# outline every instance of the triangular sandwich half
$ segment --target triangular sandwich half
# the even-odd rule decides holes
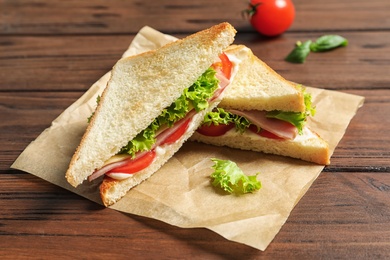
[[[229,23],[222,23],[166,45],[156,50],[119,60],[113,68],[111,77],[101,97],[96,109],[66,172],[66,180],[75,187],[87,179],[92,180],[104,175],[100,189],[103,203],[107,206],[113,204],[121,198],[132,188],[148,178],[162,166],[181,146],[192,134],[203,120],[205,114],[215,107],[222,98],[223,91],[229,84],[229,80],[231,67],[227,66],[226,57],[222,52],[233,42],[236,31]]]
[[[299,85],[286,80],[254,55],[250,49],[242,45],[232,45],[225,52],[238,70],[230,87],[226,92],[222,101],[214,111],[207,114],[203,124],[190,139],[192,140],[215,145],[255,151],[292,157],[319,164],[326,165],[330,163],[330,155],[328,145],[323,139],[306,125],[306,119],[314,114],[315,110],[311,103],[311,96]]]

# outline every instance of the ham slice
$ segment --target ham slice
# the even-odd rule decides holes
[[[252,110],[242,111],[234,109],[225,109],[229,112],[246,118],[253,124],[274,134],[284,139],[288,139],[292,140],[296,137],[298,133],[298,129],[293,125],[285,121],[273,118],[266,118],[266,111],[262,111]]]
[[[121,167],[127,164],[129,160],[133,160],[139,158],[143,156],[147,153],[147,151],[143,151],[136,154],[134,158],[132,158],[129,154],[129,157],[123,159],[123,160],[115,162],[108,164],[97,170],[91,175],[88,177],[88,181],[93,181],[93,180],[98,178],[108,172],[116,168]]]
[[[96,170],[93,174],[88,177],[88,181],[92,181],[96,179],[113,169],[119,167],[124,166],[127,162],[127,160],[126,159],[121,161],[109,164],[103,167],[98,170]]]
[[[226,78],[226,76],[221,72],[223,71],[217,70],[216,77],[219,81],[219,87],[215,92],[213,96],[210,100],[210,102],[213,101],[219,97],[230,83],[230,80]]]
[[[153,146],[152,149],[163,144],[165,140],[179,129],[183,124],[187,122],[187,120],[193,117],[196,113],[197,112],[193,109],[185,117],[181,119],[177,122],[171,127],[160,133],[156,138],[156,142]]]

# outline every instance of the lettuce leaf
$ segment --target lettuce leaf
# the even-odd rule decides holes
[[[233,122],[232,117],[233,115],[230,113],[221,108],[217,108],[212,111],[209,112],[205,115],[204,120],[202,124],[209,126],[212,124],[216,125],[223,124],[227,125]]]
[[[251,123],[245,118],[241,116],[236,115],[224,110],[223,108],[217,108],[212,111],[207,113],[204,118],[202,125],[205,125],[210,126],[211,124],[216,125],[223,124],[228,125],[232,123],[236,125],[235,126],[236,130],[242,133],[249,127]]]
[[[156,120],[160,126],[165,125],[172,126],[176,122],[185,117],[189,111],[193,108],[198,112],[208,108],[209,105],[208,100],[213,96],[215,91],[218,87],[219,80],[215,76],[216,72],[214,69],[210,68],[204,72],[193,85],[188,88],[184,90],[183,94],[173,103],[167,108],[163,110],[161,114]]]
[[[204,72],[193,85],[183,91],[183,94],[174,102],[168,107],[163,110],[159,117],[156,118],[146,129],[141,132],[125,146],[121,149],[119,153],[126,153],[131,155],[134,157],[137,152],[150,150],[153,145],[156,141],[156,131],[162,126],[166,125],[170,127],[176,122],[185,117],[190,110],[194,109],[198,112],[205,109],[209,106],[208,100],[213,96],[215,91],[218,87],[219,80],[215,77],[216,73],[215,69],[210,68]]]
[[[215,187],[219,187],[227,192],[240,194],[255,192],[261,188],[261,182],[256,179],[258,174],[250,176],[245,175],[235,162],[228,160],[222,160],[214,158],[210,159],[215,163],[212,167],[215,171],[211,174],[211,178],[214,178],[212,183]]]
[[[149,125],[146,129],[139,133],[133,140],[129,141],[127,145],[121,148],[119,154],[123,154],[126,153],[131,155],[134,157],[137,152],[142,151],[146,151],[150,150],[153,145],[156,141],[155,135],[159,127],[158,123],[155,120],[153,123]]]
[[[272,111],[268,112],[266,116],[270,118],[276,118],[290,123],[297,127],[299,135],[300,134],[302,134],[304,125],[305,125],[307,117],[312,116],[314,116],[316,111],[314,106],[312,105],[311,94],[307,92],[306,92],[305,88],[301,87],[302,88],[302,92],[304,96],[305,110],[304,112],[290,112],[276,111]]]
[[[234,116],[233,121],[235,125],[235,129],[241,133],[244,133],[246,130],[251,124],[251,122],[243,116],[233,115]]]
[[[215,69],[210,68],[204,72],[201,76],[194,84],[184,91],[184,95],[190,102],[196,111],[198,112],[208,108],[209,105],[208,100],[213,96],[215,91],[218,87],[219,80],[215,77],[216,73]]]

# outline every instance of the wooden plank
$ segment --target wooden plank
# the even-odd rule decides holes
[[[367,97],[365,103],[349,126],[345,135],[339,144],[332,158],[331,165],[326,168],[326,171],[367,171],[390,172],[390,152],[388,148],[390,145],[390,135],[382,134],[388,131],[390,120],[389,116],[390,112],[390,90],[356,90],[347,92]],[[0,141],[3,145],[0,148],[1,159],[0,170],[6,170],[28,144],[36,138],[45,128],[49,127],[51,122],[65,109],[79,97],[83,93],[75,92],[33,92],[29,93],[11,92],[0,92]]]
[[[347,93],[359,95],[365,97],[365,102],[362,108],[360,108],[348,127],[344,136],[337,147],[331,159],[331,165],[326,168],[326,171],[354,171],[356,170],[378,172],[390,172],[390,151],[388,147],[390,147],[390,135],[385,134],[390,124],[390,103],[388,102],[390,93],[389,89],[383,90],[373,90],[344,91]]]
[[[69,90],[84,91],[112,67],[132,41],[133,36],[70,36],[66,37],[56,36],[20,37],[8,36],[0,38],[0,90],[9,90],[13,91],[30,90]],[[309,86],[331,89],[378,89],[387,88],[390,81],[390,74],[386,65],[390,60],[390,34],[385,32],[350,32],[341,34],[349,40],[349,46],[324,53],[311,53],[305,64],[295,64],[289,63],[283,60],[293,48],[296,41],[314,40],[323,34],[315,33],[292,33],[276,39],[266,40],[254,34],[238,34],[235,43],[240,44],[245,43],[261,59],[287,79]],[[174,35],[181,38],[186,35]]]
[[[8,169],[13,162],[17,158],[16,154],[20,154],[30,142],[34,140],[45,129],[50,126],[51,122],[67,107],[82,95],[82,93],[77,93],[67,92],[63,93],[29,92],[18,92],[14,93],[0,92],[0,141],[1,145],[0,170]]]
[[[228,241],[211,231],[199,228],[191,229],[183,229],[154,220],[110,210],[30,175],[13,171],[6,174],[0,174],[0,206],[2,210],[0,214],[0,256],[5,254],[5,248],[16,255],[50,257],[60,254],[67,257],[89,258],[91,253],[104,257],[119,257],[125,255],[140,258],[169,258],[216,257],[235,259],[241,258],[268,257],[282,259],[315,258],[319,255],[325,259],[344,258],[352,252],[356,259],[390,258],[390,203],[388,199],[390,191],[390,175],[386,173],[351,172],[347,173],[322,173],[306,194],[294,209],[286,223],[265,252],[261,252],[240,244]]]
[[[352,172],[346,173],[329,172],[322,173],[293,211],[281,231],[265,253],[272,255],[276,252],[280,253],[285,250],[289,252],[289,257],[294,259],[301,258],[315,259],[319,256],[325,259],[348,258],[353,255],[353,259],[385,259],[390,257],[390,239],[389,210],[390,202],[388,198],[390,194],[390,175],[386,173],[374,173],[364,172],[360,173]]]
[[[253,31],[248,22],[242,18],[241,11],[246,8],[246,2],[233,0],[221,2],[217,1],[200,0],[193,2],[182,0],[140,1],[129,1],[113,0],[108,2],[95,0],[86,2],[74,0],[67,1],[21,0],[14,1],[0,0],[0,34],[124,34],[135,33],[145,24],[167,32],[194,32],[211,26],[220,22],[227,21],[231,23],[241,31]],[[346,4],[336,0],[325,1],[317,0],[308,1],[302,0],[294,0],[297,13],[295,21],[290,30],[294,31],[365,30],[385,30],[390,28],[390,21],[387,16],[390,9],[390,2],[386,0],[356,0]]]
[[[336,90],[347,89],[380,89],[389,87],[390,77],[386,65],[390,64],[390,34],[385,32],[343,32],[339,34],[349,40],[348,47],[339,48],[328,52],[318,53],[310,53],[307,58],[305,64],[294,64],[286,62],[284,59],[294,47],[297,41],[303,42],[309,40],[313,41],[325,34],[321,33],[295,33],[287,34],[280,38],[269,40],[265,40],[254,35],[248,34],[239,35],[235,43],[245,43],[256,55],[284,77],[289,80],[309,86]]]
[[[25,90],[29,91],[40,90],[86,90],[97,80],[113,67],[116,61],[121,58],[122,53],[127,49],[134,36],[93,37],[50,37],[37,37],[0,37],[0,76],[2,80],[0,84],[0,90]]]

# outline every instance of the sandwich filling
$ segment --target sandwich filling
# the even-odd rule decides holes
[[[233,65],[224,53],[219,56],[219,60],[203,73],[193,85],[186,89],[180,97],[167,108],[144,130],[140,132],[137,136],[121,149],[119,153],[106,161],[102,168],[96,170],[88,179],[91,181],[103,175],[119,180],[128,178],[152,164],[158,154],[163,154],[165,149],[169,149],[169,145],[178,141],[191,128],[191,123],[194,117],[201,111],[209,107],[211,103],[215,102],[229,84],[234,70]]]
[[[297,135],[303,134],[303,129],[307,119],[307,117],[315,115],[315,109],[312,105],[311,99],[311,95],[302,88],[306,108],[304,112],[265,111],[229,109],[217,108],[214,111],[207,113],[201,126],[197,131],[199,133],[206,136],[222,136],[233,128],[241,134],[247,131],[250,131],[263,137],[275,139],[287,140],[291,140],[295,139]]]

